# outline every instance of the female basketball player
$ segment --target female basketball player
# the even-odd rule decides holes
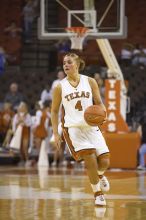
[[[87,171],[92,188],[95,196],[95,205],[106,205],[106,203],[103,192],[109,190],[109,184],[107,178],[103,175],[105,171],[109,165],[109,150],[101,133],[98,127],[92,127],[87,124],[84,119],[84,112],[87,107],[94,104],[103,106],[104,112],[106,110],[101,100],[97,83],[94,79],[80,74],[79,75],[79,71],[83,69],[85,65],[84,61],[77,55],[73,53],[68,53],[70,54],[65,55],[63,62],[63,68],[66,76],[53,91],[53,95],[51,116],[53,131],[55,137],[55,141],[57,148],[60,148],[62,140],[58,132],[58,114],[60,105],[62,102],[62,125],[64,137],[66,141],[70,151],[75,160],[79,161],[84,160]]]

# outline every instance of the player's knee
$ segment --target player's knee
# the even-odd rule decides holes
[[[98,157],[98,165],[99,169],[103,169],[103,170],[108,168],[110,164],[110,154],[108,153],[106,154],[104,154]]]
[[[87,168],[92,168],[96,165],[94,164],[98,162],[96,162],[96,158],[95,154],[87,154],[89,155],[85,155],[84,154],[83,159],[85,163],[86,168],[89,169]]]

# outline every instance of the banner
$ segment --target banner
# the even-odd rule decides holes
[[[102,126],[102,130],[108,132],[128,132],[129,130],[128,126],[126,122],[123,118],[120,111],[121,107],[121,86],[121,81],[119,80],[111,79],[107,79],[109,80],[105,80],[105,104],[107,111],[107,122]]]

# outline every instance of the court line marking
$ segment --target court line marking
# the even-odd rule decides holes
[[[41,190],[40,188],[26,187],[22,187],[15,185],[8,185],[10,186],[3,185],[5,186],[0,186],[0,199],[43,199],[59,200],[64,199],[80,200],[81,199],[93,199],[93,195],[87,193],[81,192],[76,191],[78,190],[72,189],[75,191],[65,192],[59,191],[59,187],[58,190],[58,192],[52,192],[55,191],[55,189],[54,188],[46,190]],[[113,194],[107,194],[109,195],[105,195],[106,199],[111,200],[146,200],[146,195],[131,195]],[[49,190],[53,190],[53,191],[49,191]]]

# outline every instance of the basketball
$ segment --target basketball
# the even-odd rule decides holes
[[[84,118],[87,124],[91,126],[96,126],[100,125],[105,121],[106,117],[106,113],[100,105],[92,105],[88,107],[87,108],[84,113]]]

